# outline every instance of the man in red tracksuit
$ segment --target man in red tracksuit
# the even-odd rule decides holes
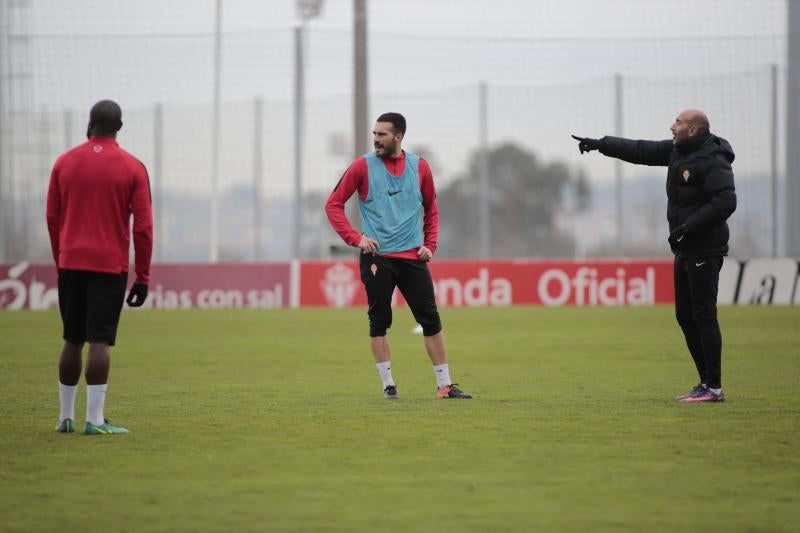
[[[117,328],[126,290],[132,214],[136,280],[126,301],[130,307],[140,307],[147,297],[153,237],[151,201],[148,174],[143,164],[116,144],[116,135],[122,126],[120,107],[114,101],[104,100],[92,106],[87,133],[88,141],[61,155],[53,167],[48,191],[46,216],[53,256],[58,270],[58,291],[64,343],[59,363],[60,399],[61,410],[56,431],[66,433],[75,432],[74,403],[81,371],[83,343],[89,343],[85,374],[87,386],[87,412],[84,434],[106,434],[127,433],[127,429],[112,425],[103,414],[110,362],[109,347],[115,344]]]

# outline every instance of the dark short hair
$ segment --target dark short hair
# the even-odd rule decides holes
[[[122,126],[121,115],[121,108],[116,102],[109,100],[101,100],[92,107],[90,113],[90,127],[100,134],[112,134],[118,132]]]
[[[405,134],[406,130],[406,120],[402,114],[392,112],[382,114],[378,117],[377,122],[388,122],[392,123],[394,128],[395,132],[399,132]]]

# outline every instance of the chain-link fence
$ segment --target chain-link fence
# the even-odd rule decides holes
[[[675,36],[576,35],[576,28],[564,27],[564,36],[505,35],[501,26],[479,36],[458,35],[458,14],[451,16],[453,26],[439,33],[404,26],[385,33],[371,28],[369,39],[370,118],[388,110],[403,112],[410,124],[403,147],[426,156],[434,172],[443,220],[457,212],[479,211],[477,197],[455,193],[476,179],[472,164],[484,149],[493,154],[510,145],[533,157],[542,174],[556,168],[565,179],[554,189],[520,183],[518,196],[542,196],[554,206],[555,216],[531,228],[502,197],[491,198],[490,220],[507,219],[503,234],[491,229],[491,241],[537,239],[528,249],[493,245],[492,256],[666,256],[665,169],[622,165],[595,153],[580,156],[570,134],[664,139],[678,111],[692,106],[707,111],[714,132],[730,141],[738,155],[734,167],[740,206],[732,218],[732,254],[746,256],[780,254],[781,189],[784,180],[785,28],[769,26],[786,9],[783,1],[748,3],[703,2],[721,7],[707,35]],[[59,16],[59,2],[2,0],[0,91],[0,260],[50,260],[43,210],[50,169],[58,154],[83,140],[89,108],[98,99],[111,98],[122,104],[124,125],[118,139],[122,147],[139,157],[150,171],[155,220],[156,261],[207,261],[210,255],[213,151],[218,150],[218,258],[232,261],[283,260],[291,257],[295,178],[294,150],[295,30],[268,24],[269,8],[254,2],[225,1],[223,13],[267,15],[258,29],[223,29],[220,50],[220,122],[216,136],[213,129],[214,43],[213,20],[186,16],[174,7],[147,15],[127,3],[117,3],[92,16],[93,3],[74,6],[98,23],[89,31],[67,19],[59,32],[38,32],[35,22]],[[303,200],[300,257],[326,257],[338,239],[324,218],[323,201],[353,158],[352,30],[317,28],[310,22],[305,29],[305,118],[301,143]],[[448,231],[442,231],[442,255],[479,257],[482,252],[475,227],[475,245],[447,247]],[[130,17],[128,32],[103,32],[103,16]],[[633,0],[618,0],[607,8],[634,25]],[[488,177],[491,196],[493,185],[519,169],[500,165]],[[752,32],[726,34],[725,27],[743,19],[752,21]],[[324,9],[350,9],[350,2],[330,0]],[[582,1],[560,2],[561,10],[580,10]],[[650,17],[664,17],[670,6],[653,6]],[[512,19],[515,12],[501,3],[491,8]],[[563,13],[545,1],[542,17]],[[159,32],[151,32],[149,19],[160,17]],[[178,31],[163,22],[165,17],[175,19]],[[382,10],[382,2],[373,2],[370,13]]]

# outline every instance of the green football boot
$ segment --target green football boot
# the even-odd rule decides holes
[[[75,424],[74,420],[67,418],[57,423],[56,428],[55,426],[55,431],[61,433],[71,433],[75,432]]]
[[[125,428],[112,425],[107,419],[100,425],[95,425],[88,421],[85,422],[84,434],[89,435],[121,434],[125,434],[130,432]]]

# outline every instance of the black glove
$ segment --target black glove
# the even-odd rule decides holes
[[[571,136],[579,142],[579,148],[581,155],[585,152],[589,152],[593,150],[598,150],[601,146],[601,140],[598,139],[584,138],[573,135]]]
[[[135,282],[131,288],[128,295],[126,302],[131,307],[139,307],[143,305],[147,297],[148,293],[148,285],[139,282]]]
[[[685,237],[688,232],[685,223],[678,226],[671,230],[668,239],[668,241],[672,249],[676,249]]]

